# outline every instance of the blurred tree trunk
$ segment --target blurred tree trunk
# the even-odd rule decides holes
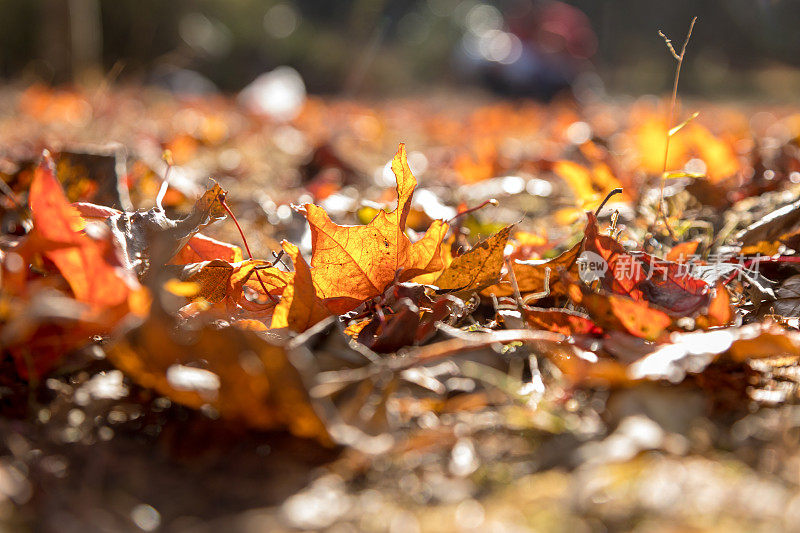
[[[40,56],[50,72],[51,76],[50,82],[57,83],[86,81],[102,73],[102,29],[99,0],[42,0],[40,13],[41,27],[39,34]]]
[[[50,82],[55,83],[62,83],[68,81],[71,73],[70,64],[69,31],[67,24],[69,16],[66,0],[42,0],[40,16],[41,24],[41,30],[38,34],[40,51],[39,56],[45,64],[51,77]]]
[[[102,26],[99,0],[69,0],[69,13],[71,40],[72,64],[72,76],[74,81],[89,81],[100,76],[102,72]]]

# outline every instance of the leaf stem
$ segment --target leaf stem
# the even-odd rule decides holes
[[[250,260],[254,259],[243,231],[236,217],[230,209],[222,195],[217,197],[221,204],[233,221],[239,232]],[[255,275],[266,294],[273,303],[277,303],[277,300],[269,291],[260,276],[258,269],[254,269]]]
[[[595,212],[595,216],[597,217],[602,209],[610,199],[612,197],[617,194],[621,194],[624,190],[620,187],[619,187],[612,190],[607,194],[605,198]]]
[[[0,190],[5,196],[9,198],[10,201],[16,205],[16,207],[21,209],[22,207],[21,201],[19,199],[10,187],[4,180],[0,178]]]
[[[457,214],[446,222],[451,226],[453,221],[463,216],[477,211],[490,204],[498,207],[499,203],[496,199],[492,198],[485,201],[479,205],[475,207],[468,209]]]

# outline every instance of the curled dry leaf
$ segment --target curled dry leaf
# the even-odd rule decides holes
[[[323,208],[310,203],[299,209],[309,222],[312,238],[311,274],[318,294],[332,311],[342,313],[352,309],[362,302],[382,293],[389,284],[395,281],[407,281],[421,274],[441,270],[443,266],[440,255],[441,242],[449,226],[445,222],[435,221],[419,241],[411,243],[405,231],[413,193],[417,183],[406,161],[405,146],[401,144],[391,164],[397,181],[398,207],[391,214],[381,210],[367,226],[341,226],[332,222]]]
[[[753,254],[761,243],[771,243],[800,229],[800,199],[773,211],[750,225],[736,235],[735,239],[740,242],[745,249],[752,248]]]
[[[357,341],[378,353],[387,353],[394,352],[403,347],[413,345],[420,325],[421,317],[420,309],[410,300],[406,298],[397,303],[398,310],[383,320],[375,318],[370,321],[358,332]]]
[[[181,220],[170,219],[162,208],[154,207],[147,211],[121,212],[108,217],[107,222],[117,243],[123,254],[126,268],[142,276],[149,270],[150,266],[166,264],[181,250],[200,229],[215,221],[223,219],[227,214],[222,204],[227,193],[215,182],[196,202],[191,213]],[[236,251],[231,248],[213,243],[196,241],[198,248],[205,252],[215,251],[235,259]],[[201,251],[197,255],[204,259],[216,259],[216,257],[203,256]]]
[[[641,290],[637,287],[639,282],[645,277],[638,262],[625,250],[623,246],[610,236],[599,233],[596,216],[589,211],[583,246],[585,252],[593,253],[602,258],[607,266],[600,279],[602,287],[607,291],[616,294],[623,294],[639,301],[642,297]]]
[[[214,239],[197,232],[189,240],[183,248],[171,259],[170,264],[187,264],[217,259],[233,263],[243,261],[242,249],[238,246]],[[77,202],[72,204],[79,212],[84,219],[105,220],[122,214],[123,212],[113,208],[84,202]]]
[[[777,315],[781,317],[800,317],[800,275],[795,275],[789,277],[781,282],[774,291],[775,299],[764,300],[758,305],[757,312],[761,315]]]
[[[369,311],[373,311],[371,318],[358,318],[345,329],[346,333],[363,345],[378,353],[391,353],[403,347],[422,343],[435,334],[437,322],[451,323],[458,319],[459,315],[466,307],[463,301],[452,294],[438,295],[435,291],[436,287],[410,282],[391,285],[380,298],[367,304]]]

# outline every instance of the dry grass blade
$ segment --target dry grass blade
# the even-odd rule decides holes
[[[698,17],[694,17],[691,22],[685,39],[681,49],[680,54],[677,54],[670,40],[659,30],[659,35],[664,39],[669,50],[677,62],[668,116],[661,184],[659,199],[658,214],[656,224],[663,218],[666,227],[671,234],[673,233],[666,216],[664,208],[664,198],[665,176],[667,172],[667,168],[669,152],[670,140],[673,134],[673,129],[672,125],[674,118],[675,108],[677,104],[677,97],[679,80],[682,66],[687,46],[691,37],[694,26]]]

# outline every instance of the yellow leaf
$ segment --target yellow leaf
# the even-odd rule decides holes
[[[229,263],[222,260],[216,259],[184,266],[183,280],[197,284],[199,288],[195,296],[200,297],[210,302],[218,303],[230,297],[234,302],[240,298],[243,284],[250,281],[257,268],[260,269],[260,276],[266,287],[271,293],[285,286],[290,275],[270,266],[268,262],[261,260],[248,260],[236,263]],[[256,280],[253,285],[263,293],[260,283]]]
[[[678,132],[699,115],[699,112],[695,112],[684,121],[680,124],[670,129],[668,133],[670,137],[674,135]]]
[[[392,169],[397,179],[398,207],[391,214],[381,210],[370,223],[364,226],[341,226],[332,222],[323,208],[309,203],[301,209],[309,223],[312,236],[311,274],[318,296],[327,300],[328,308],[337,313],[349,311],[364,301],[380,294],[395,280],[403,282],[425,273],[443,269],[440,252],[441,242],[449,226],[443,221],[435,221],[419,241],[412,244],[405,231],[412,196],[417,183],[407,163],[405,148],[402,143],[392,162]]]
[[[565,160],[553,163],[553,172],[562,178],[569,186],[578,201],[577,205],[582,207],[581,211],[586,210],[592,210],[598,206],[606,193],[611,190],[622,187],[619,181],[608,166],[603,163],[595,164],[591,170],[577,163]]]
[[[668,171],[663,174],[664,179],[690,178],[697,179],[701,179],[706,177],[706,175],[701,173],[694,173],[682,171]]]
[[[302,332],[319,322],[331,314],[317,294],[312,277],[311,270],[296,246],[284,240],[282,244],[285,253],[292,259],[295,270],[293,279],[285,288],[280,302],[276,307],[272,316],[271,328],[287,328],[296,332]]]
[[[569,186],[578,200],[583,201],[594,199],[599,194],[593,189],[592,182],[591,172],[584,167],[571,161],[562,160],[558,161],[553,164],[553,172],[562,178]]]
[[[440,290],[451,291],[472,291],[479,290],[498,281],[504,260],[504,251],[512,226],[507,226],[503,230],[479,243],[467,252],[455,258],[434,283]]]

